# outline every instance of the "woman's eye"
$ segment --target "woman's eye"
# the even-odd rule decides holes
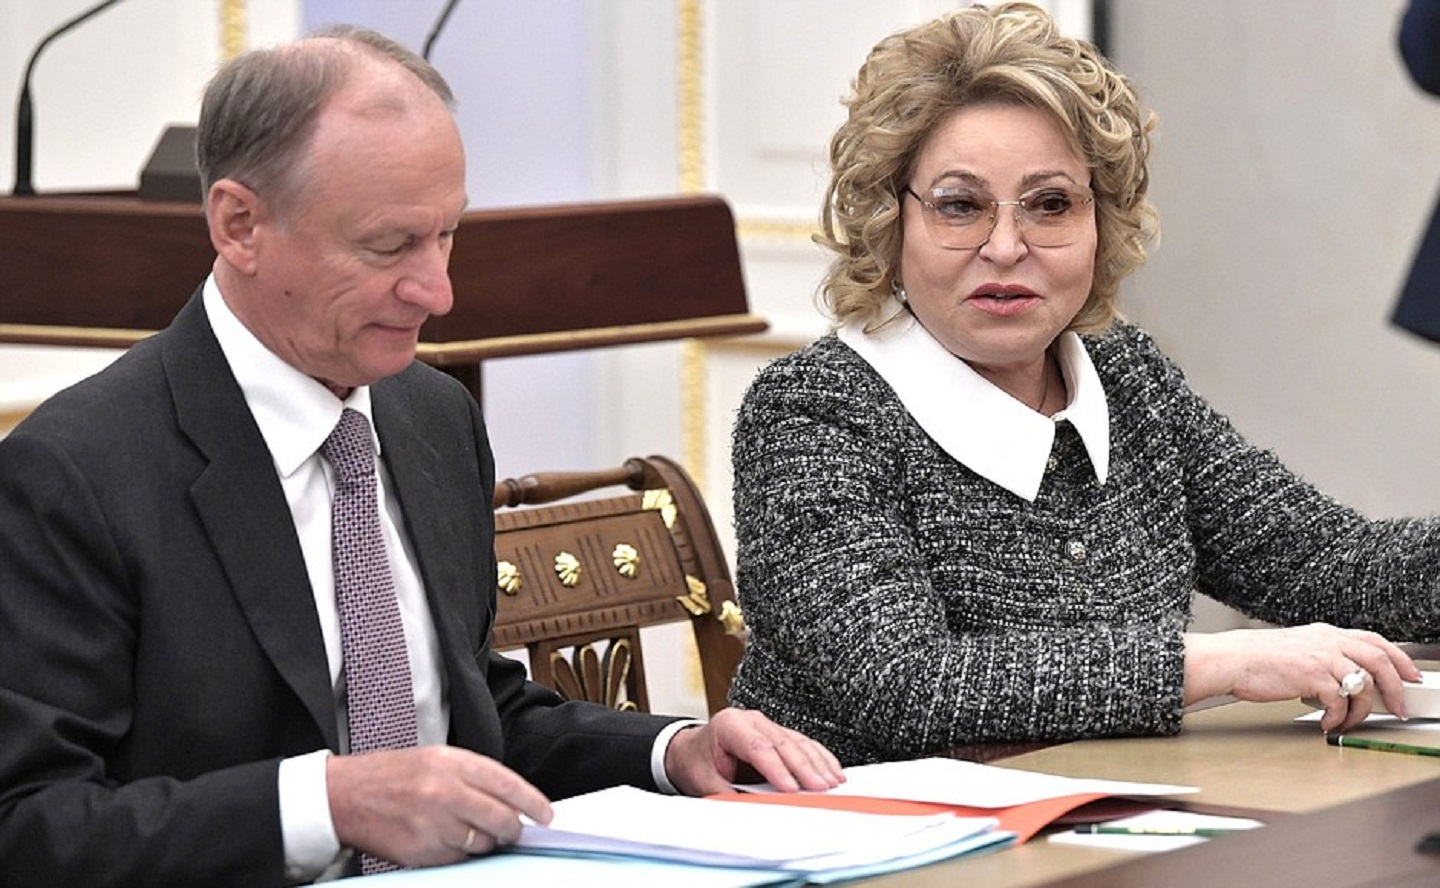
[[[1067,192],[1060,191],[1055,192],[1045,192],[1028,198],[1025,202],[1027,208],[1034,212],[1046,215],[1058,215],[1066,213],[1071,209],[1073,202]]]
[[[937,209],[943,217],[955,219],[967,219],[983,214],[988,208],[989,201],[982,201],[969,196],[961,195],[959,196],[949,196],[937,199],[935,203]]]

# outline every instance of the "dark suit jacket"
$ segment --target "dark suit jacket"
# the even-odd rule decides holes
[[[1414,257],[1412,267],[1392,316],[1394,323],[1418,335],[1440,343],[1440,202],[1436,208]],[[1430,94],[1440,96],[1440,0],[1412,0],[1403,17],[1399,34],[1401,55],[1415,83]]]
[[[168,329],[137,345],[108,369],[49,400],[0,444],[0,873],[13,884],[266,885],[284,878],[276,774],[281,758],[337,745],[336,721],[321,633],[295,530],[268,451],[218,346],[197,294]],[[452,742],[504,761],[556,798],[622,782],[653,788],[648,756],[663,720],[565,702],[525,680],[521,666],[490,652],[488,639],[495,608],[491,457],[480,411],[461,385],[418,363],[372,388],[375,421],[433,612],[446,670]]]

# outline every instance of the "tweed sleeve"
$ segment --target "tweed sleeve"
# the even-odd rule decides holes
[[[1100,552],[1092,563],[1077,565],[1071,555],[1089,523],[1114,510],[1062,496],[1059,507],[1033,510],[949,458],[912,420],[882,380],[847,347],[831,337],[764,370],[747,393],[734,430],[735,509],[740,597],[752,635],[731,699],[822,740],[847,763],[918,755],[967,743],[1163,733],[1178,731],[1182,700],[1183,640],[1189,593],[1160,592],[1141,581],[1113,590],[1103,578],[1115,566]]]
[[[1440,522],[1434,518],[1371,520],[1330,498],[1287,469],[1273,453],[1249,444],[1226,419],[1190,388],[1178,367],[1162,355],[1149,336],[1132,327],[1119,329],[1114,339],[1127,340],[1123,349],[1107,343],[1097,348],[1102,376],[1109,376],[1115,415],[1136,416],[1137,433],[1169,438],[1182,456],[1183,497],[1198,564],[1198,585],[1203,591],[1252,617],[1283,625],[1315,621],[1372,629],[1401,640],[1429,639],[1440,629]]]

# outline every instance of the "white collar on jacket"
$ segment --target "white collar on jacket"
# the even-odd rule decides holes
[[[1109,416],[1106,396],[1095,368],[1079,337],[1070,331],[1059,336],[1054,350],[1068,386],[1068,405],[1052,418],[1045,417],[1002,391],[947,350],[908,313],[878,331],[867,334],[859,323],[844,324],[837,332],[838,338],[865,360],[890,386],[912,417],[949,455],[987,479],[1031,502],[1036,499],[1053,446],[1056,422],[1067,419],[1080,434],[1099,483],[1106,481],[1109,459]],[[885,308],[884,317],[902,309],[896,302]]]

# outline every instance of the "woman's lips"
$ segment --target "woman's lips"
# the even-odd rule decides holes
[[[1018,288],[980,289],[969,296],[968,302],[975,307],[992,315],[1008,317],[1024,312],[1037,305],[1043,300],[1031,291]]]

